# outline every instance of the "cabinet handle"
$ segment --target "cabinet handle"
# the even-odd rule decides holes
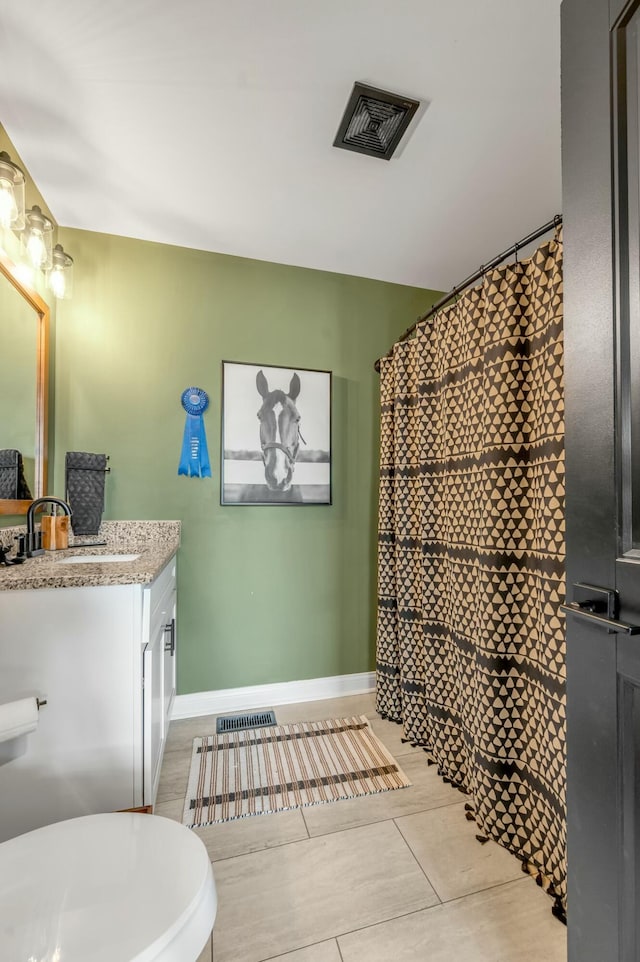
[[[175,635],[175,618],[172,618],[171,622],[164,626],[164,633],[170,633],[170,639],[165,642],[165,651],[169,651],[174,657],[176,640]]]

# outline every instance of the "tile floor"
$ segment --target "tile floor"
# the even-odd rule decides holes
[[[199,962],[363,962],[566,962],[566,930],[551,914],[551,901],[520,869],[519,862],[492,842],[480,846],[474,837],[478,827],[464,818],[464,796],[441,781],[420,750],[400,742],[400,727],[376,717],[373,694],[311,703],[275,707],[278,723],[366,714],[375,732],[394,755],[413,784],[411,788],[272,815],[249,818],[195,830],[203,840],[212,859],[220,903],[211,943],[203,949]],[[215,731],[214,715],[171,723],[155,813],[181,821],[193,737]]]

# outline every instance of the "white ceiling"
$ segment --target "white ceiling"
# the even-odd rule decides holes
[[[68,226],[445,290],[479,265],[557,213],[561,207],[559,17],[560,0],[181,0],[58,0],[0,3],[0,118],[59,223]],[[410,127],[401,153],[388,162],[331,146],[353,83],[357,80],[421,99],[428,107]]]

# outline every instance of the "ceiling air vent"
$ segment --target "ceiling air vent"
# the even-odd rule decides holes
[[[356,83],[353,89],[334,142],[334,146],[389,160],[393,154],[419,105],[419,101],[414,100],[360,83]]]

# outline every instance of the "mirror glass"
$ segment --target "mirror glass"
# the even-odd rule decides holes
[[[42,496],[46,487],[47,358],[49,312],[46,304],[35,291],[25,285],[18,279],[15,266],[4,256],[0,254],[0,356],[3,362],[0,374],[0,515],[25,514],[31,499]]]
[[[31,306],[5,277],[0,277],[0,355],[3,359],[0,381],[0,497],[19,499],[33,497],[35,489],[36,427],[36,366],[39,318]],[[13,481],[14,463],[19,460],[12,452],[20,452],[23,469],[20,479],[17,462]]]

